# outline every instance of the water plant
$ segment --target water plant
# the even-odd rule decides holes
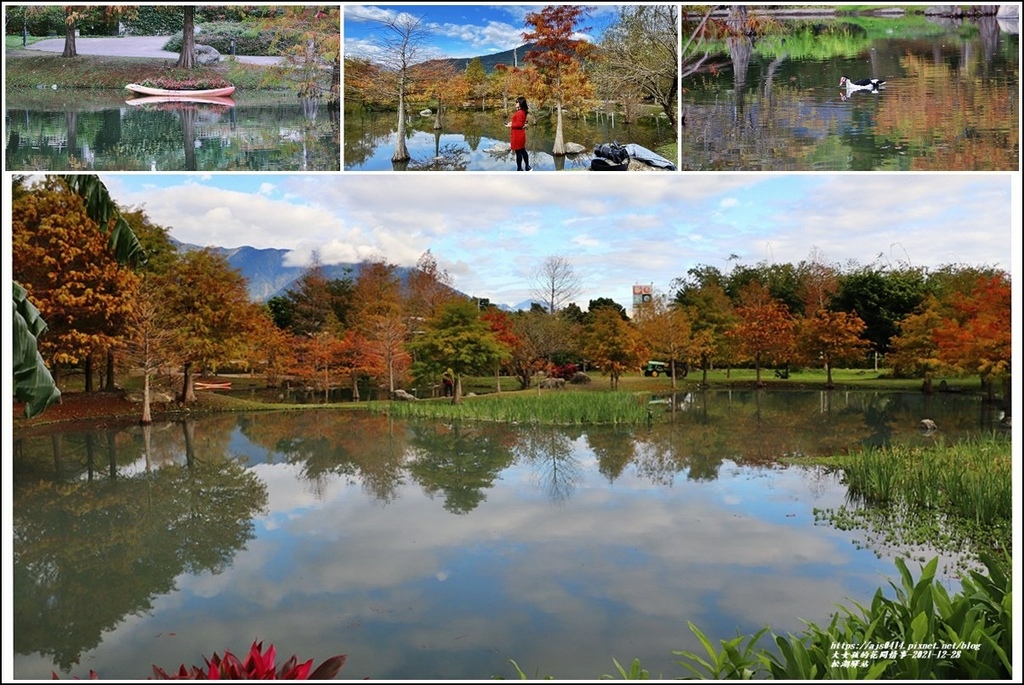
[[[939,440],[928,446],[894,445],[882,448],[869,448],[829,461],[840,470],[848,491],[848,504],[837,509],[815,510],[815,518],[845,530],[857,528],[865,530],[876,547],[896,548],[907,557],[910,547],[917,546],[953,553],[958,556],[961,566],[975,561],[980,551],[1010,549],[1012,533],[1012,484],[1011,445],[1005,440],[993,435],[951,444]]]
[[[754,634],[721,641],[717,648],[691,623],[690,627],[704,646],[707,655],[684,651],[673,652],[685,660],[676,662],[700,677],[719,679],[744,679],[761,678],[790,680],[823,679],[859,680],[864,679],[965,679],[1006,680],[1012,676],[1012,578],[1007,572],[1011,558],[981,555],[986,572],[971,571],[961,577],[961,591],[951,597],[943,584],[936,579],[937,556],[924,565],[916,582],[902,558],[894,560],[900,575],[900,585],[889,582],[896,596],[888,598],[879,587],[868,607],[854,602],[855,610],[842,605],[824,628],[812,622],[801,635],[772,636],[777,651],[755,647],[768,628]]]
[[[434,418],[448,420],[471,420],[526,424],[561,425],[605,424],[640,424],[648,421],[650,416],[645,402],[648,396],[644,393],[553,390],[539,393],[527,392],[511,394],[490,395],[468,398],[456,405],[443,401],[403,401],[371,403],[369,408],[399,418]]]

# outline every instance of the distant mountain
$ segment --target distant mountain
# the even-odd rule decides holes
[[[535,43],[528,43],[513,49],[488,55],[478,56],[486,73],[492,73],[497,65],[504,65],[511,67],[522,66],[527,52],[536,48]],[[447,58],[428,61],[427,65],[442,63],[448,63],[459,73],[464,72],[469,64],[475,57],[468,58]]]
[[[212,250],[225,256],[230,266],[238,271],[247,280],[249,298],[256,302],[264,302],[276,296],[284,295],[288,288],[306,271],[307,267],[285,266],[285,259],[290,250],[269,248],[261,249],[248,246],[233,248],[210,247]],[[324,274],[328,279],[349,278],[356,279],[363,265],[361,263],[323,265]],[[397,267],[396,272],[404,283],[413,269],[409,267]],[[171,240],[181,250],[191,250],[202,249],[198,246]]]
[[[276,296],[282,296],[305,271],[308,267],[291,267],[284,264],[286,256],[292,250],[269,248],[260,249],[249,246],[232,248],[210,247],[215,252],[225,256],[230,266],[235,269],[247,280],[249,297],[252,301],[262,303]],[[322,266],[327,279],[357,278],[362,268],[362,263],[343,263]],[[508,311],[529,310],[533,301],[526,300],[515,305],[495,304],[501,309]],[[396,273],[404,284],[414,269],[410,267],[396,267]],[[171,242],[181,250],[197,250],[202,248],[196,245],[184,243],[171,238]],[[456,291],[468,298],[472,295]]]

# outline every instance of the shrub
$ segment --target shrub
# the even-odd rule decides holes
[[[263,29],[256,26],[232,22],[203,24],[195,39],[197,43],[208,45],[216,49],[223,55],[231,55],[231,40],[235,39],[235,55],[280,55],[289,48],[298,44],[299,38],[298,33]],[[164,46],[165,50],[179,52],[183,43],[180,26]]]

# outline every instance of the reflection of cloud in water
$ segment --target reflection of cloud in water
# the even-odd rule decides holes
[[[340,652],[349,654],[344,677],[385,677],[392,666],[411,672],[410,659],[423,657],[425,678],[436,668],[484,668],[475,676],[514,675],[503,669],[515,657],[526,670],[564,677],[593,677],[614,671],[610,660],[666,658],[664,664],[650,664],[670,676],[681,670],[671,663],[671,649],[697,649],[685,623],[689,619],[714,636],[733,636],[737,627],[750,632],[770,621],[776,630],[800,630],[799,618],[821,621],[850,593],[846,538],[829,530],[796,524],[771,503],[752,501],[757,485],[726,474],[711,483],[680,482],[670,488],[653,485],[627,470],[611,484],[597,470],[593,457],[574,442],[569,455],[585,467],[574,482],[570,499],[554,503],[535,482],[535,465],[524,459],[503,473],[480,506],[466,515],[454,516],[414,484],[400,485],[396,500],[383,508],[347,477],[328,477],[318,494],[311,492],[294,465],[264,463],[253,467],[269,492],[269,513],[257,522],[257,535],[223,573],[178,577],[179,591],[157,598],[152,617],[132,618],[134,636],[109,641],[110,652],[133,649],[133,660],[154,651],[153,662],[169,667],[194,662],[214,649],[245,650],[255,637],[275,642],[279,654],[319,660]],[[803,495],[808,485],[797,473],[775,474],[772,497],[790,501]],[[176,630],[173,648],[152,635]]]

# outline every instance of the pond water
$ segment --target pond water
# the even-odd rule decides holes
[[[241,654],[256,639],[274,644],[282,659],[292,654],[319,662],[335,654],[348,654],[343,679],[513,679],[512,658],[530,675],[594,679],[637,657],[654,675],[687,676],[671,651],[700,649],[686,622],[693,621],[715,642],[770,625],[779,634],[802,631],[802,619],[825,622],[840,602],[863,601],[897,577],[890,550],[869,550],[858,533],[815,522],[814,510],[840,507],[847,497],[836,475],[815,467],[779,466],[778,457],[828,453],[863,444],[933,441],[915,427],[923,414],[937,421],[943,440],[957,440],[991,429],[992,417],[976,397],[889,393],[711,392],[676,396],[675,410],[650,426],[563,428],[397,421],[385,416],[325,409],[217,415],[155,425],[22,431],[13,438],[14,672],[18,679],[48,679],[51,669],[66,677],[144,678],[154,663],[168,670],[227,649]]]
[[[516,171],[515,155],[508,149],[509,132],[504,123],[509,116],[499,111],[489,110],[485,112],[453,112],[445,115],[442,130],[433,130],[435,117],[413,113],[407,121],[406,144],[412,161],[399,167],[391,162],[397,138],[397,114],[346,110],[344,126],[345,134],[344,169],[349,170],[378,171],[408,170],[489,171]],[[612,142],[637,144],[656,152],[659,146],[676,141],[676,135],[664,117],[648,115],[629,125],[624,124],[621,117],[591,113],[586,120],[563,116],[563,140],[583,145],[587,150],[581,154],[556,157],[549,153],[553,148],[555,128],[553,121],[535,114],[527,130],[527,147],[534,170],[588,169],[595,145]]]
[[[320,103],[303,103],[293,95],[236,94],[224,104],[177,102],[129,104],[140,100],[118,92],[42,91],[17,89],[6,92],[6,169],[17,171],[336,171],[340,169],[340,109]]]
[[[754,40],[737,39],[717,57],[717,74],[687,77],[683,82],[681,170],[1017,170],[1019,166],[1019,37],[1016,24],[999,23],[995,18],[960,22],[916,18],[862,18],[781,20],[786,33]],[[880,90],[849,91],[838,86],[843,75],[851,79],[878,78],[887,81]]]

